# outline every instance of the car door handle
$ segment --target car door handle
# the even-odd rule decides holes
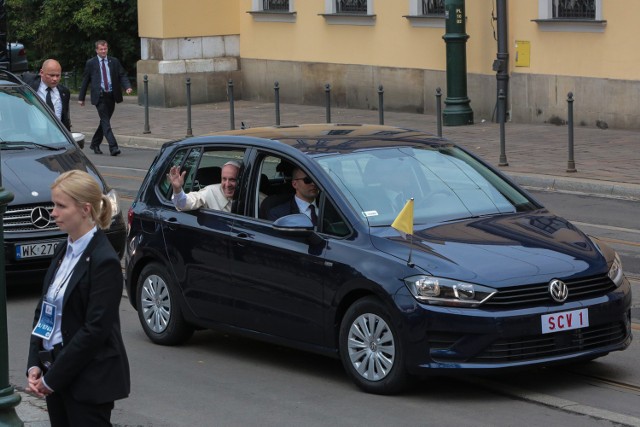
[[[179,225],[178,220],[176,217],[170,217],[165,220],[165,221],[168,225],[168,228],[172,230],[174,230],[178,228],[177,226]]]

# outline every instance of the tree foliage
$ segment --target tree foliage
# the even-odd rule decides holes
[[[42,61],[48,58],[56,58],[61,64],[64,71],[75,70],[81,73],[87,60],[95,54],[95,40],[106,40],[109,44],[109,54],[118,57],[130,76],[134,74],[136,63],[140,56],[140,45],[138,36],[137,13],[137,0],[5,0],[8,18],[8,38],[12,41],[19,41],[25,45],[32,68],[37,71]]]

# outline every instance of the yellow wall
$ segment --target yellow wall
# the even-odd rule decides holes
[[[603,19],[607,21],[603,32],[543,32],[536,23],[531,21],[537,14],[537,1],[509,1],[509,8],[509,48],[512,66],[515,59],[514,45],[516,40],[529,41],[531,50],[531,64],[529,68],[516,67],[510,70],[517,73],[544,74],[619,79],[640,79],[640,50],[637,46],[637,37],[639,30],[637,19],[640,14],[640,2],[636,0],[619,0],[615,2],[603,1]]]
[[[139,36],[150,38],[173,38],[224,35],[239,34],[240,30],[239,25],[240,5],[237,0],[138,0],[138,14]]]
[[[395,0],[379,0],[375,2],[376,23],[372,26],[329,25],[320,14],[324,13],[324,0],[296,0],[295,7],[297,14],[295,23],[256,22],[250,14],[241,14],[241,58],[353,64],[365,64],[396,67],[419,68],[426,64],[440,63],[439,58],[443,57],[445,47],[442,38],[443,30],[436,28],[412,28],[408,20],[402,16],[408,14],[408,2]],[[241,10],[250,10],[251,0],[242,0]]]
[[[410,21],[402,16],[409,14],[409,0],[377,0],[373,2],[376,21],[373,26],[331,25],[320,14],[324,13],[325,0],[295,0],[295,23],[259,22],[248,12],[252,7],[252,0],[138,0],[140,37],[169,38],[240,34],[240,57],[250,59],[369,65],[385,67],[412,68],[443,71],[446,67],[446,47],[442,37],[445,29],[412,27]],[[508,1],[509,69],[512,73],[578,76],[618,79],[640,79],[640,50],[636,45],[638,31],[637,18],[640,14],[640,0],[603,1],[603,18],[608,21],[603,32],[546,32],[534,21],[538,16],[538,0],[533,0]],[[467,69],[469,73],[493,75],[492,64],[496,57],[497,43],[493,36],[498,24],[492,20],[492,10],[495,14],[495,0],[466,0],[466,32],[470,37],[466,45],[467,55]],[[530,67],[515,67],[515,40],[529,41],[531,50]]]

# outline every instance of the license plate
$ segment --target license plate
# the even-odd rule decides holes
[[[49,241],[47,242],[40,242],[29,244],[19,244],[15,246],[16,252],[16,259],[22,259],[40,257],[52,256],[56,247],[61,241]]]
[[[561,312],[541,316],[542,332],[544,334],[557,332],[587,327],[589,326],[588,309],[580,309],[571,311]]]

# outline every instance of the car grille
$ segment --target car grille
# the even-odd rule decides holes
[[[501,289],[486,302],[482,307],[493,307],[508,308],[524,306],[530,306],[551,303],[555,303],[551,297],[548,283],[542,283],[533,285],[508,288]],[[615,289],[615,285],[606,275],[592,277],[575,280],[568,280],[564,281],[570,291],[566,302],[602,296]]]
[[[53,209],[53,204],[40,204],[36,205],[28,205],[8,207],[3,219],[4,233],[27,232],[58,231],[58,227],[51,217],[51,213]]]
[[[489,363],[502,363],[535,359],[556,356],[605,347],[624,342],[630,331],[623,321],[594,327],[590,327],[551,334],[502,340],[497,341],[471,360],[472,362]]]

